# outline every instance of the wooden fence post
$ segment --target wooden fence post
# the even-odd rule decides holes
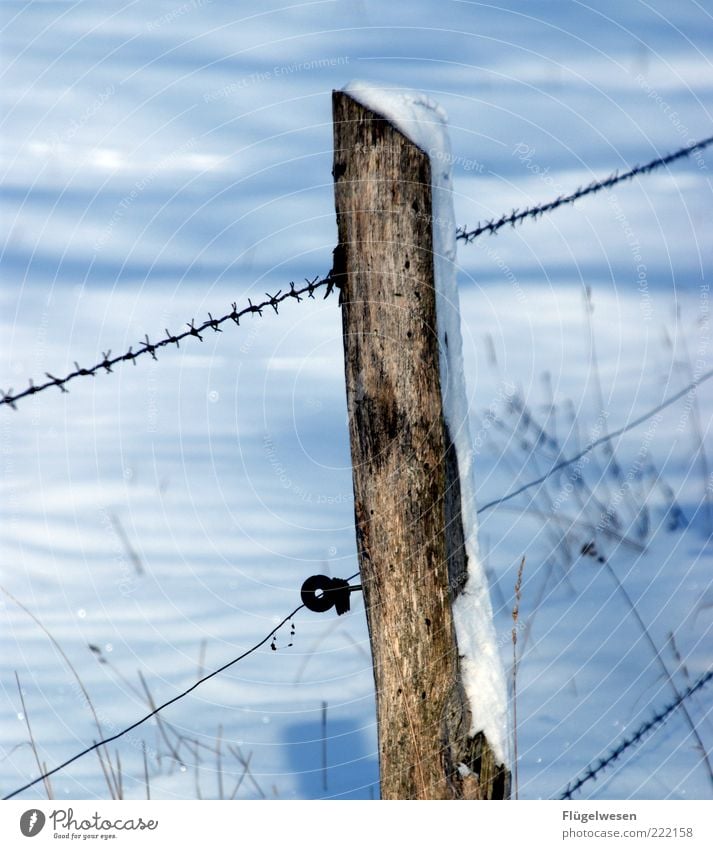
[[[386,120],[343,92],[333,92],[335,196],[339,236],[333,271],[341,289],[346,381],[353,473],[357,544],[373,657],[378,719],[381,795],[383,799],[501,799],[509,797],[510,774],[496,759],[483,733],[470,738],[470,712],[461,679],[451,604],[465,581],[466,569],[457,461],[444,419],[440,386],[431,210],[431,175],[429,157]]]

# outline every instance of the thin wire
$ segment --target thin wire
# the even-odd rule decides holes
[[[75,370],[61,379],[47,372],[48,381],[35,386],[31,378],[28,388],[14,395],[11,387],[7,392],[0,390],[0,405],[7,405],[15,410],[17,400],[37,393],[52,387],[57,387],[63,392],[68,392],[64,385],[79,376],[93,376],[103,368],[109,374],[113,366],[123,361],[134,361],[140,356],[148,354],[156,361],[156,350],[173,343],[180,348],[180,341],[191,336],[203,341],[201,333],[208,330],[222,332],[220,325],[230,320],[239,326],[241,317],[247,314],[257,314],[261,316],[264,309],[271,307],[277,314],[279,303],[291,298],[301,302],[304,293],[310,298],[314,298],[314,293],[318,288],[327,286],[326,298],[336,284],[330,273],[324,278],[316,277],[312,280],[306,279],[306,285],[298,290],[291,281],[289,290],[283,293],[281,289],[274,295],[266,294],[267,300],[257,304],[248,299],[248,306],[238,311],[237,303],[233,302],[231,311],[220,318],[214,318],[208,313],[209,318],[196,328],[194,319],[187,323],[188,329],[179,334],[173,334],[166,328],[166,337],[152,344],[147,334],[136,351],[130,347],[126,353],[113,357],[110,350],[103,354],[103,359],[90,368],[82,368],[75,362]]]
[[[120,738],[141,725],[164,709],[185,697],[202,684],[249,656],[265,644],[289,621],[301,610],[305,608],[305,604],[301,604],[290,613],[261,640],[242,654],[215,670],[200,679],[183,692],[162,704],[146,715],[126,728],[114,735],[96,742],[62,763],[37,778],[17,789],[2,799],[8,800],[58,772],[85,755]],[[359,575],[358,571],[345,580],[350,581]]]
[[[463,226],[458,229],[456,238],[469,244],[485,232],[493,234],[506,225],[515,226],[528,218],[536,218],[560,207],[571,204],[583,197],[612,187],[617,184],[651,172],[659,168],[686,157],[713,144],[713,135],[662,157],[657,158],[643,165],[638,165],[621,174],[615,172],[605,179],[594,181],[588,185],[580,188],[568,195],[560,196],[553,200],[520,210],[515,209],[509,214],[478,224],[472,231]]]
[[[563,800],[572,798],[572,794],[577,791],[590,780],[595,779],[597,775],[623,754],[627,749],[640,742],[645,735],[665,722],[672,713],[687,699],[713,679],[713,670],[709,670],[701,676],[672,702],[640,726],[637,731],[623,739],[619,745],[604,758],[600,759],[596,766],[589,765],[577,780],[567,786],[559,798]]]
[[[542,483],[554,474],[579,460],[595,448],[628,432],[671,405],[701,384],[713,377],[713,369],[705,373],[678,392],[671,396],[653,409],[624,426],[589,443],[579,452],[572,457],[556,464],[540,477],[521,486],[506,495],[488,502],[477,510],[478,514],[504,503],[514,498],[529,489]]]
[[[301,604],[287,616],[261,640],[242,654],[200,679],[183,692],[162,704],[146,715],[126,728],[114,735],[97,742],[35,779],[2,798],[8,800],[63,769],[85,755],[120,738],[141,725],[164,709],[188,695],[199,686],[250,655],[262,646],[298,612],[305,606]]]

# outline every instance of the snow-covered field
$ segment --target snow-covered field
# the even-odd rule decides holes
[[[49,372],[58,375],[182,326],[329,270],[335,240],[330,92],[359,77],[427,91],[450,115],[456,218],[463,225],[563,193],[591,180],[713,134],[713,16],[697,2],[413,2],[230,3],[219,0],[106,2],[3,3],[0,9],[3,216],[0,387],[17,389]],[[50,768],[97,739],[99,733],[70,663],[91,697],[104,736],[148,712],[139,671],[158,704],[253,645],[299,603],[299,585],[315,571],[345,577],[356,571],[340,320],[336,298],[316,298],[234,326],[95,377],[1,408],[0,669],[0,796],[38,775],[25,720],[29,719],[40,760]],[[526,557],[518,636],[519,791],[522,798],[551,797],[675,696],[661,660],[680,691],[711,666],[713,444],[711,383],[617,441],[618,478],[601,449],[584,466],[581,486],[567,472],[479,518],[503,665],[511,675],[514,585],[521,556]],[[545,471],[593,435],[622,426],[713,367],[709,284],[713,157],[707,152],[458,251],[464,349],[481,505]],[[152,720],[109,748],[115,764],[119,753],[125,797],[145,797],[144,748],[152,798],[251,797],[378,797],[373,684],[363,606],[355,594],[348,617],[301,612],[269,644],[166,710],[161,728]],[[710,798],[713,788],[685,715],[681,711],[581,791],[597,798]],[[107,782],[94,752],[52,777],[57,798],[107,798]],[[713,748],[710,688],[686,701],[705,747]],[[598,556],[580,552],[592,540]]]

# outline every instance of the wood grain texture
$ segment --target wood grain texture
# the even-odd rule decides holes
[[[496,763],[484,735],[469,738],[470,714],[460,679],[451,603],[462,587],[467,571],[455,453],[444,422],[440,384],[431,216],[431,178],[429,157],[386,121],[342,92],[334,92],[334,175],[339,244],[335,252],[333,274],[341,289],[346,382],[353,471],[357,544],[373,657],[378,713],[381,794],[383,799],[421,799],[508,798],[510,774]]]

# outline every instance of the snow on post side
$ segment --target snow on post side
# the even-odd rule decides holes
[[[477,539],[477,518],[473,469],[474,455],[468,420],[468,405],[463,364],[461,326],[456,274],[456,228],[452,196],[451,155],[446,112],[426,94],[400,89],[389,89],[354,80],[343,90],[364,106],[388,120],[429,156],[431,162],[434,268],[444,418],[455,447],[460,481],[462,518],[468,567],[467,583],[452,605],[463,682],[472,716],[471,736],[484,732],[498,763],[508,765],[507,700],[503,673],[496,640],[487,581],[479,555]]]

